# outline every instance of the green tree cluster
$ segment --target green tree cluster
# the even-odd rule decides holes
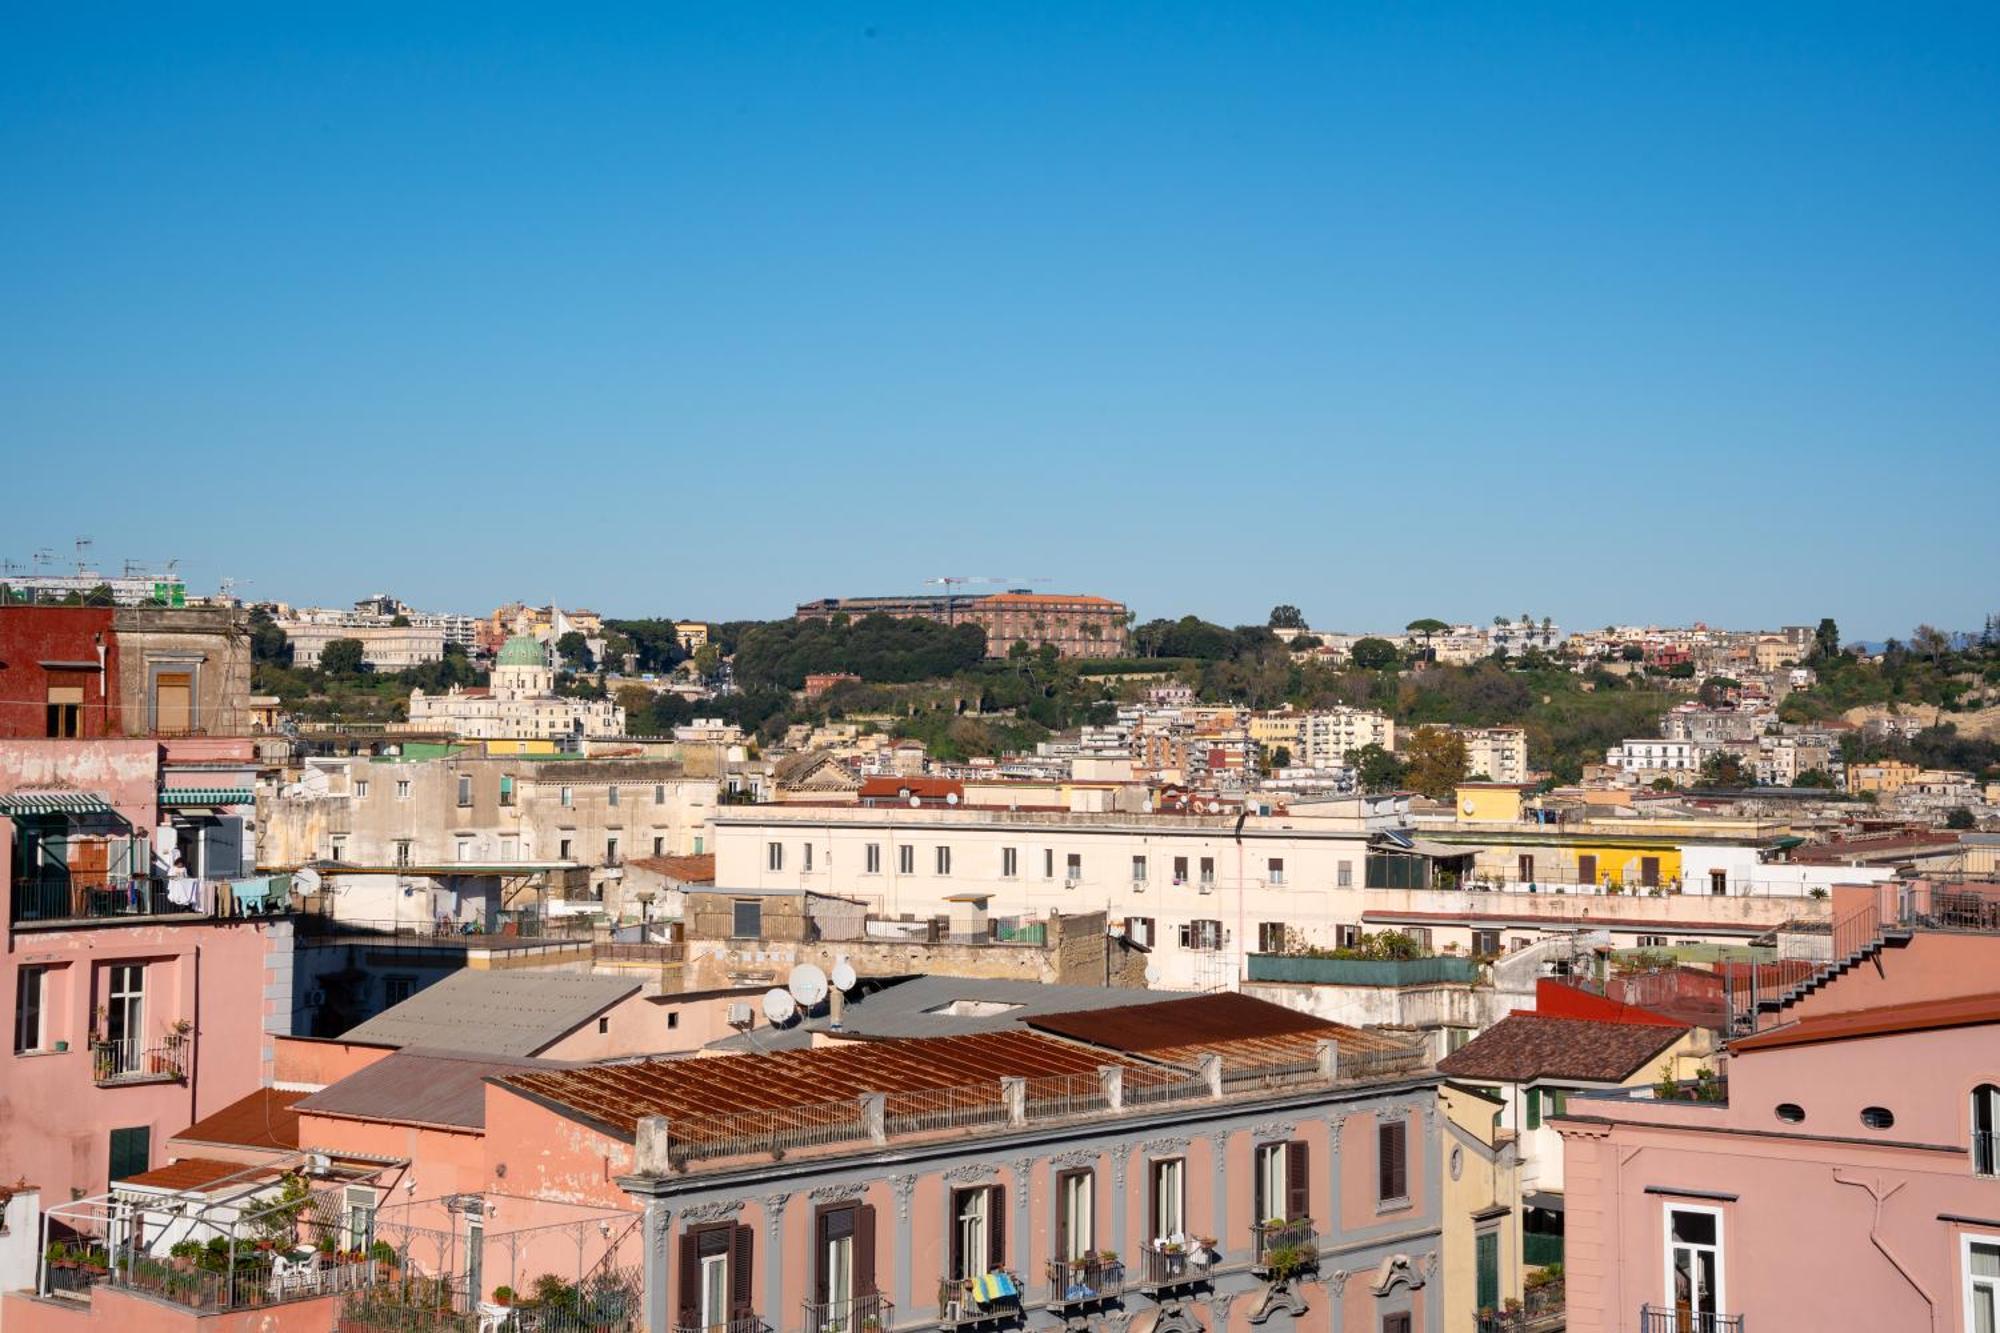
[[[738,682],[801,689],[808,674],[849,672],[871,682],[913,682],[949,676],[984,661],[987,648],[985,631],[972,623],[950,626],[925,618],[898,619],[883,615],[871,615],[854,622],[838,616],[828,620],[788,620],[771,622],[744,631],[736,650],[734,668]]]

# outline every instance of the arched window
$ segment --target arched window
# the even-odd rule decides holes
[[[2000,1088],[1992,1084],[1982,1084],[1973,1090],[1971,1112],[1971,1152],[1975,1173],[1984,1176],[2000,1175]]]

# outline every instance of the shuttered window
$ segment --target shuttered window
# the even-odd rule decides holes
[[[150,1165],[150,1126],[113,1129],[110,1134],[109,1159],[109,1181],[116,1182],[147,1171]]]
[[[1378,1199],[1384,1202],[1406,1199],[1408,1193],[1407,1170],[1407,1121],[1400,1117],[1381,1121],[1378,1125]]]

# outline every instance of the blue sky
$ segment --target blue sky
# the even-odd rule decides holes
[[[1255,621],[1281,600],[1336,628],[1531,611],[1582,626],[1634,619],[1770,625],[1835,614],[1854,635],[1902,634],[1918,620],[1968,628],[2000,604],[2000,6],[943,4],[867,5],[8,7],[0,31],[0,554],[19,559],[87,532],[104,559],[177,557],[197,587],[232,574],[252,597],[341,602],[381,588],[436,608],[555,598],[626,614],[771,615],[809,596],[913,590],[933,574],[995,575],[1125,598],[1139,612]]]

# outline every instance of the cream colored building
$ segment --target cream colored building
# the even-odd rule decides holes
[[[1467,774],[1474,777],[1481,775],[1492,782],[1515,783],[1527,781],[1528,755],[1526,732],[1523,728],[1498,727],[1494,728],[1456,728],[1466,745],[1468,762]]]
[[[544,647],[525,635],[509,638],[497,656],[489,688],[468,690],[457,686],[440,695],[428,695],[420,689],[411,692],[407,730],[449,732],[468,739],[515,739],[603,737],[623,735],[626,724],[625,710],[612,700],[585,700],[555,694],[555,672],[546,663]]]
[[[1344,766],[1348,752],[1374,744],[1385,750],[1394,750],[1396,734],[1395,724],[1387,715],[1369,710],[1342,707],[1329,710],[1316,710],[1301,715],[1299,747],[1294,752],[1300,762],[1317,769]]]
[[[280,620],[278,627],[283,630],[293,653],[293,666],[317,667],[327,644],[336,640],[351,639],[361,642],[363,663],[378,671],[398,671],[442,659],[446,633],[436,626],[358,625]]]
[[[679,646],[682,651],[691,655],[707,645],[710,638],[710,627],[706,622],[692,621],[675,621],[675,631]]]

